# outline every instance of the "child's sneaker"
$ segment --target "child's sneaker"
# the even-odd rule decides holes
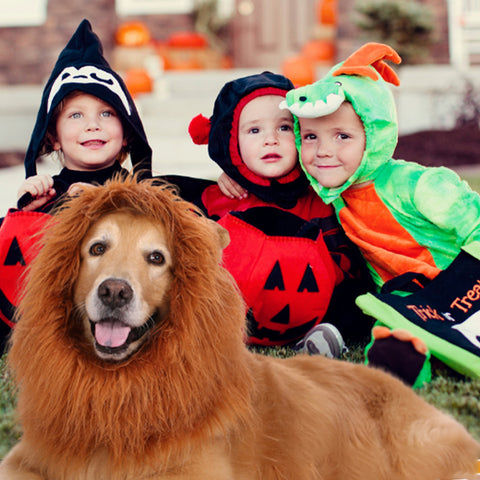
[[[342,354],[348,350],[344,343],[342,336],[339,331],[334,325],[327,323],[321,323],[310,330],[301,341],[296,344],[295,350],[301,353],[307,353],[311,355],[322,355],[331,358],[339,358]]]

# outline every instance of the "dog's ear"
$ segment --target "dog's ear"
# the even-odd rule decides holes
[[[208,219],[216,233],[219,241],[219,244],[222,250],[230,243],[230,236],[228,230],[226,229],[215,221]]]

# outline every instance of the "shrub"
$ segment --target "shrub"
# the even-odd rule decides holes
[[[434,15],[430,7],[414,1],[404,0],[367,0],[359,3],[354,7],[358,16],[355,21],[357,27],[365,33],[369,40],[387,44],[396,50],[402,58],[403,63],[418,63],[428,56],[428,50],[433,42],[434,26]]]

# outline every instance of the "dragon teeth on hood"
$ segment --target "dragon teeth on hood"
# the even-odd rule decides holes
[[[295,103],[290,106],[284,101],[280,104],[280,108],[285,108],[298,117],[303,118],[314,118],[328,115],[336,111],[346,98],[342,95],[332,93],[327,96],[326,101],[318,100],[314,104],[310,102]]]

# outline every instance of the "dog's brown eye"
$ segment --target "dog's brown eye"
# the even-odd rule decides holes
[[[149,254],[148,259],[149,263],[151,263],[155,265],[163,265],[161,264],[165,263],[165,259],[164,255],[160,252],[159,251],[155,251]]]
[[[89,252],[92,256],[100,256],[104,254],[106,250],[106,245],[103,243],[102,243],[99,242],[94,244],[90,247]]]

